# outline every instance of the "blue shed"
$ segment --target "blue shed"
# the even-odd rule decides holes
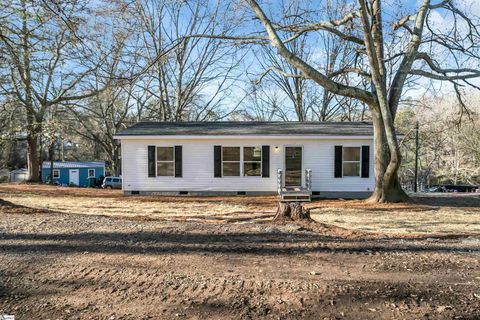
[[[83,187],[87,187],[91,185],[90,182],[93,178],[99,179],[101,176],[105,176],[105,161],[90,161],[88,162],[53,162],[53,181],[61,185],[71,185]],[[42,181],[45,182],[49,181],[51,172],[50,167],[51,163],[48,161],[44,161],[42,167]]]

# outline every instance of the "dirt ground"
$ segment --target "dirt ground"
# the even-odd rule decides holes
[[[388,205],[366,205],[360,201],[320,200],[307,204],[318,222],[305,224],[277,224],[270,222],[275,206],[275,197],[124,197],[117,191],[0,184],[0,314],[13,314],[18,319],[355,319],[480,319],[480,196],[440,195],[417,197],[414,204]]]

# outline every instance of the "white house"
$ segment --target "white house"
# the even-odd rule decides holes
[[[116,138],[121,140],[123,186],[124,194],[272,194],[286,192],[305,191],[314,196],[329,197],[367,197],[374,188],[373,170],[373,128],[371,123],[361,122],[140,122],[118,133]]]
[[[19,169],[17,169],[10,172],[10,182],[15,183],[23,182],[27,181],[29,177],[28,170],[29,169],[23,168]]]

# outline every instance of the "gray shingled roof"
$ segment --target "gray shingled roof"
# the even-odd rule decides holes
[[[118,133],[117,136],[149,136],[154,135],[167,136],[188,135],[186,136],[207,135],[333,135],[350,136],[354,135],[369,136],[373,136],[373,125],[369,122],[266,122],[246,121],[242,122],[223,121],[219,122],[140,122]]]

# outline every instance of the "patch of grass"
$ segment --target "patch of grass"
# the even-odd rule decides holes
[[[356,208],[352,209],[333,207],[326,207],[322,208],[317,208],[312,210],[312,218],[320,222],[330,224],[349,229],[364,231],[397,234],[453,234],[480,235],[480,209],[467,207],[446,207],[426,209],[421,211],[411,210],[407,208],[390,210],[370,210],[367,208]],[[340,215],[342,219],[337,219]]]
[[[167,196],[141,197],[128,197],[118,196],[118,192],[114,192],[111,197],[107,197],[109,189],[106,194],[101,190],[96,189],[64,188],[51,186],[19,185],[1,185],[0,190],[0,197],[9,202],[23,207],[54,211],[69,214],[103,215],[108,216],[132,218],[139,217],[154,219],[187,220],[209,220],[218,221],[231,219],[238,220],[247,217],[269,216],[273,214],[275,207],[275,197],[171,197]],[[95,195],[100,191],[100,196]]]
[[[245,196],[221,197],[161,196],[123,197],[120,191],[56,187],[40,185],[5,185],[0,185],[0,197],[12,204],[26,209],[31,208],[41,212],[53,211],[69,214],[99,215],[147,220],[154,219],[161,220],[246,223],[267,221],[273,216],[278,198],[273,196],[263,196],[255,197]],[[319,200],[306,205],[311,211],[312,217],[319,222],[353,230],[392,234],[449,234],[480,235],[480,197],[476,195],[462,195],[446,194],[436,196],[428,195],[414,198],[415,203],[387,204],[367,204],[360,200]]]

